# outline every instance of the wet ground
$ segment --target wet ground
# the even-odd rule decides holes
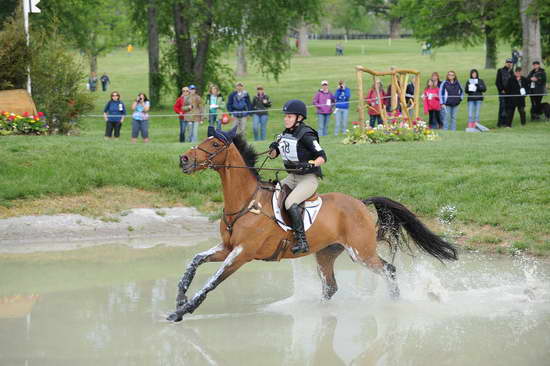
[[[463,254],[459,262],[444,266],[424,257],[414,259],[404,256],[396,258],[402,297],[399,301],[389,300],[384,282],[343,255],[336,262],[339,291],[330,302],[320,302],[320,288],[313,257],[277,263],[255,262],[245,266],[213,292],[196,312],[177,324],[167,323],[164,319],[174,306],[178,278],[193,254],[210,246],[213,242],[182,248],[132,249],[114,246],[104,246],[57,253],[11,254],[0,255],[0,365],[372,365],[548,365],[550,358],[550,264],[530,258]],[[203,284],[219,265],[206,264],[200,267],[191,292]]]

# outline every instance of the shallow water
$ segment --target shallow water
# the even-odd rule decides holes
[[[276,263],[257,262],[247,265],[212,292],[200,308],[177,324],[166,323],[163,318],[173,309],[177,282],[186,262],[201,248],[141,250],[137,256],[129,249],[106,250],[101,248],[63,253],[0,258],[0,365],[547,365],[550,358],[550,265],[546,262],[519,257],[495,257],[464,253],[459,262],[444,266],[425,257],[398,257],[396,261],[402,295],[399,301],[389,300],[384,281],[343,256],[335,263],[340,290],[330,302],[320,302],[320,283],[317,278],[313,256],[299,260]],[[219,264],[206,264],[200,267],[190,293],[206,281]]]

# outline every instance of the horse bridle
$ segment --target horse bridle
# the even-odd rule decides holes
[[[203,167],[215,169],[216,164],[212,161],[217,155],[224,151],[226,151],[226,155],[230,144],[228,144],[224,143],[222,148],[214,152],[210,152],[203,148],[199,146],[194,146],[190,149],[195,151],[193,162],[193,168],[195,169],[199,167]],[[199,164],[197,162],[197,150],[199,150],[207,154],[207,156],[206,160],[205,160]]]

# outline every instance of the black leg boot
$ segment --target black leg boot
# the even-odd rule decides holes
[[[309,246],[307,242],[303,225],[303,221],[300,212],[301,210],[297,204],[293,204],[287,211],[288,212],[292,222],[292,227],[296,241],[296,245],[291,248],[292,254],[304,253],[309,251]]]

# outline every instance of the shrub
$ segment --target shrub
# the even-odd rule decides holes
[[[31,46],[33,53],[31,65],[32,89],[32,95],[38,109],[45,113],[50,133],[68,134],[71,130],[79,127],[79,120],[81,115],[92,110],[94,106],[94,96],[84,89],[86,75],[82,61],[77,55],[71,52],[67,44],[54,28],[47,31],[39,30],[32,33]]]
[[[16,15],[5,20],[2,26],[2,31],[0,31],[0,90],[17,89],[25,89],[27,81],[27,73],[30,56],[29,50],[27,46],[22,16],[19,10]]]

